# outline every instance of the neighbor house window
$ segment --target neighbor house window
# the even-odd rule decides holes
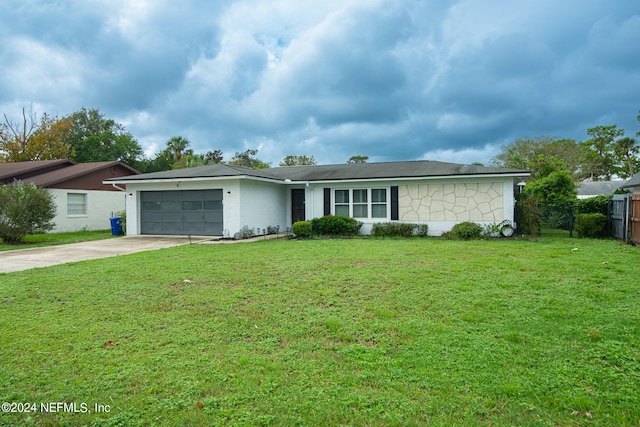
[[[87,215],[87,193],[67,193],[67,211],[68,215]]]
[[[380,188],[376,189],[363,189],[335,190],[334,195],[334,214],[337,215],[347,216],[360,219],[384,219],[388,217],[388,201],[386,188]]]

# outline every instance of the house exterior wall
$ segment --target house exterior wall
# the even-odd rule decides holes
[[[470,221],[482,224],[488,224],[505,220],[513,221],[514,194],[512,177],[467,177],[456,179],[431,179],[407,181],[396,180],[369,182],[365,181],[345,183],[314,184],[307,188],[307,219],[324,216],[324,201],[323,188],[331,188],[333,196],[335,189],[364,189],[385,188],[389,189],[393,186],[398,186],[398,222],[429,224],[429,235],[438,236],[452,228],[455,224],[465,221]],[[388,203],[387,218],[357,219],[363,223],[362,234],[369,234],[374,223],[391,221],[390,212],[390,203]],[[334,214],[334,200],[332,200],[332,214]]]
[[[229,229],[232,236],[244,226],[255,229],[256,233],[260,234],[270,226],[279,226],[280,230],[284,231],[288,225],[287,220],[287,207],[290,197],[288,197],[289,190],[287,186],[266,182],[247,180],[243,180],[240,184],[238,193],[239,197],[239,210],[236,216],[238,222],[225,224],[225,228]]]
[[[270,226],[279,226],[282,231],[291,226],[291,189],[305,189],[305,216],[307,220],[323,216],[325,207],[324,190],[330,187],[333,200],[335,190],[356,189],[387,189],[387,213],[385,218],[358,218],[363,224],[362,233],[369,234],[374,223],[391,221],[391,187],[398,186],[398,221],[429,225],[429,235],[438,236],[452,228],[456,224],[463,221],[470,221],[485,224],[507,220],[513,221],[514,196],[513,191],[513,177],[488,177],[468,176],[457,178],[443,178],[408,180],[367,180],[343,182],[316,182],[287,184],[240,178],[172,180],[164,182],[128,183],[126,193],[122,193],[126,201],[127,219],[127,235],[140,235],[140,191],[153,191],[221,189],[223,193],[223,226],[225,235],[233,236],[245,225],[259,233]],[[331,213],[335,214],[335,202],[331,200]]]
[[[125,193],[121,192],[89,190],[57,189],[49,189],[54,199],[56,206],[56,215],[53,221],[55,225],[53,232],[72,232],[86,230],[101,230],[110,229],[111,225],[109,219],[114,213],[125,210]],[[86,194],[86,214],[72,215],[68,215],[68,206],[67,202],[69,193]]]
[[[285,206],[287,205],[287,187],[271,183],[249,180],[227,179],[219,180],[192,180],[150,183],[127,183],[126,202],[127,216],[126,231],[127,235],[140,235],[140,192],[145,191],[165,191],[223,189],[223,228],[231,237],[245,225],[256,230],[279,225],[282,230],[286,229],[287,219]]]

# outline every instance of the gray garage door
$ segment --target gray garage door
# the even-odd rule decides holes
[[[222,190],[214,190],[162,191],[151,191],[141,192],[141,234],[180,235],[222,235],[223,229],[223,219]]]

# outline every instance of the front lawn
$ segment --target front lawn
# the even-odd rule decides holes
[[[27,235],[22,242],[15,244],[9,244],[0,239],[0,251],[4,251],[30,248],[57,245],[87,241],[113,238],[111,230],[86,231],[59,233],[44,233]]]
[[[0,275],[0,401],[37,404],[35,413],[0,413],[0,425],[195,425],[493,425],[638,425],[640,418],[640,288],[638,280],[639,250],[614,241],[545,237],[537,240],[453,241],[438,239],[383,240],[369,239],[300,241],[272,240],[246,244],[193,245]],[[57,412],[42,413],[41,402],[54,402]]]

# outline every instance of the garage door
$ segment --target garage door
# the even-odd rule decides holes
[[[223,219],[222,190],[214,190],[162,191],[151,191],[141,192],[141,234],[182,235],[222,235],[223,225]]]

